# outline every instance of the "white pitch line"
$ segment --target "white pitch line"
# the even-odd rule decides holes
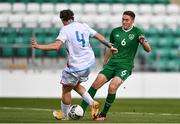
[[[27,110],[40,111],[54,111],[52,109],[48,109],[36,108],[27,108],[13,107],[0,107],[0,109],[5,110]]]
[[[113,113],[121,114],[134,115],[154,115],[169,116],[180,116],[180,114],[165,113],[147,113],[141,112],[143,113],[139,112],[110,112]],[[53,109],[49,109],[37,108],[28,108],[14,107],[0,107],[0,110],[25,110],[40,111],[46,111],[50,112],[55,111]]]

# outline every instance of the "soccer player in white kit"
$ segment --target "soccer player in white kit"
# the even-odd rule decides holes
[[[98,102],[93,100],[92,98],[86,90],[80,83],[88,80],[88,76],[90,72],[90,67],[94,65],[95,63],[95,57],[92,49],[90,45],[89,40],[90,37],[94,37],[96,38],[102,43],[110,49],[111,49],[112,53],[117,52],[117,49],[112,46],[104,37],[86,24],[74,21],[74,14],[71,10],[67,9],[69,10],[62,10],[60,13],[60,18],[64,25],[61,29],[57,38],[55,42],[53,43],[47,44],[41,45],[43,44],[38,44],[35,38],[32,38],[32,47],[37,49],[46,50],[59,50],[62,44],[64,43],[66,47],[68,55],[67,60],[67,68],[66,66],[62,73],[62,77],[60,82],[62,85],[62,92],[61,107],[61,111],[54,111],[53,114],[56,119],[64,120],[68,120],[68,113],[71,103],[71,91],[72,89],[76,91],[91,107],[91,115],[93,120],[99,110],[99,104]]]

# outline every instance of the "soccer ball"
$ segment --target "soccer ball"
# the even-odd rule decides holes
[[[74,120],[78,120],[83,117],[84,113],[84,112],[81,106],[79,105],[72,105],[69,110],[68,116]]]

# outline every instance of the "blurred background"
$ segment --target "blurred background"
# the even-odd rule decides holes
[[[31,48],[31,37],[35,36],[39,43],[45,44],[54,42],[62,26],[61,20],[59,18],[59,12],[64,9],[70,9],[74,11],[75,15],[75,20],[86,23],[109,39],[110,33],[113,28],[121,25],[121,17],[124,10],[133,10],[136,14],[135,25],[141,27],[144,32],[147,39],[152,47],[152,53],[146,53],[140,45],[135,60],[135,67],[133,73],[118,90],[118,97],[139,98],[180,98],[180,17],[180,0],[5,0],[0,0],[0,80],[0,97],[58,97],[61,92],[59,82],[62,70],[66,65],[66,59],[67,55],[64,45],[59,51],[46,51],[36,50]],[[105,47],[99,43],[96,39],[91,39],[91,45],[95,54],[97,62],[96,68],[93,69],[88,83],[83,83],[88,89],[91,84],[102,67],[104,51]],[[97,97],[104,97],[107,95],[102,93],[107,91],[107,84],[98,92]],[[79,97],[76,93],[72,93],[75,97]]]

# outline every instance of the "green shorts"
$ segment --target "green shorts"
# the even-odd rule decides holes
[[[102,74],[106,76],[105,77],[108,79],[106,80],[110,80],[114,77],[119,77],[124,81],[131,75],[131,71],[128,70],[123,68],[119,67],[106,68],[106,65],[101,72],[100,70],[101,75]]]

